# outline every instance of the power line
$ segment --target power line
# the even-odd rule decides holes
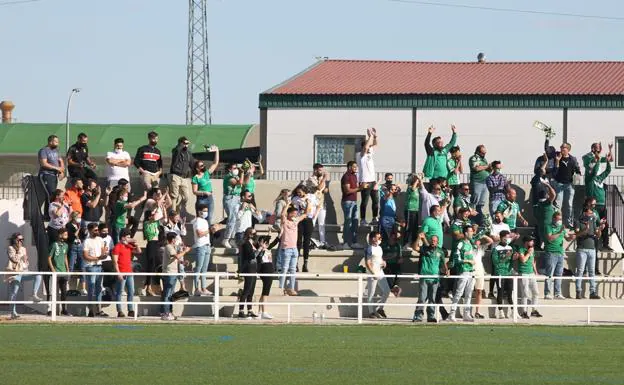
[[[42,1],[40,0],[17,0],[13,1],[10,1],[0,2],[0,6],[6,6],[22,4],[28,3],[32,3]]]
[[[524,9],[502,8],[460,4],[445,3],[411,0],[387,0],[391,2],[405,3],[418,5],[468,9],[500,12],[515,13],[519,13],[539,15],[559,16],[590,19],[617,21],[624,21],[624,17],[620,17],[597,15],[578,14],[546,11],[541,11]]]

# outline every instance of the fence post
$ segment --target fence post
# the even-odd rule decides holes
[[[517,276],[513,276],[513,284],[512,293],[513,305],[511,309],[513,312],[513,322],[517,324],[518,318],[518,278],[519,276],[515,275]]]
[[[220,299],[220,275],[218,272],[215,276],[214,287],[214,297],[213,301],[214,303],[213,307],[214,317],[214,321],[217,322],[219,321],[219,317],[220,305],[219,307]]]
[[[357,320],[358,324],[362,324],[363,312],[362,304],[363,300],[363,290],[362,285],[363,281],[361,273],[358,277],[358,282],[357,280],[358,288],[358,303],[357,316]]]
[[[587,308],[587,325],[590,325],[591,321],[591,305],[588,305]]]
[[[57,273],[55,272],[51,272],[50,293],[47,294],[51,295],[51,317],[52,321],[56,321],[57,315]]]

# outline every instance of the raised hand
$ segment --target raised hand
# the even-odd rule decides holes
[[[451,129],[453,133],[456,133],[457,130],[455,125],[453,124],[451,124]]]
[[[433,133],[435,131],[435,127],[432,125],[428,128],[428,131],[429,133]]]

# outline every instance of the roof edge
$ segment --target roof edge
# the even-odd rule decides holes
[[[292,76],[288,78],[274,86],[260,93],[261,94],[259,95],[272,93],[274,90],[292,81],[310,71],[316,67],[323,63],[332,60],[326,59],[320,59],[314,63],[310,65],[306,68]]]
[[[372,59],[326,59],[321,62],[344,62],[367,63],[396,63],[419,64],[459,64],[464,65],[468,64],[483,65],[510,64],[516,65],[529,64],[555,64],[576,63],[580,64],[585,63],[590,63],[594,64],[601,63],[624,63],[624,60],[575,60],[533,61],[489,61],[479,62],[475,60],[473,61],[431,61],[423,60],[425,61],[413,60],[394,60]]]

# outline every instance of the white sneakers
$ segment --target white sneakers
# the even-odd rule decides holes
[[[466,322],[474,322],[474,318],[469,314],[471,313],[465,313],[463,316],[463,321]]]
[[[503,309],[499,309],[498,312],[497,318],[502,319],[506,318],[505,317],[505,313],[504,315]]]
[[[263,319],[268,320],[272,320],[273,318],[273,316],[266,312],[262,312],[260,318]]]
[[[559,294],[557,294],[554,298],[557,300],[564,300],[566,299],[563,295]]]

